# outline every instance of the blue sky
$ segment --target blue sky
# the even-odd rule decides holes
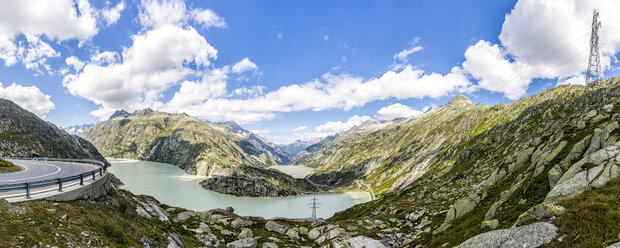
[[[0,15],[0,97],[8,98],[59,126],[93,123],[106,119],[116,109],[132,110],[148,107],[168,112],[185,112],[202,119],[212,121],[235,120],[243,126],[278,143],[287,143],[299,139],[311,139],[342,131],[369,119],[387,119],[417,115],[435,104],[442,105],[458,94],[465,94],[475,102],[491,105],[508,102],[565,83],[582,83],[586,64],[592,8],[600,9],[603,26],[601,33],[602,62],[606,77],[618,75],[616,54],[620,48],[620,20],[614,17],[619,4],[614,0],[588,1],[481,0],[473,1],[250,1],[225,0],[205,1],[156,0],[132,1],[15,1],[7,2]],[[46,15],[31,9],[46,9]]]

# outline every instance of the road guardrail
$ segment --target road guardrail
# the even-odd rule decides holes
[[[80,159],[49,158],[45,157],[0,157],[0,159],[32,160],[49,161],[74,162],[98,164],[100,167],[94,170],[79,174],[79,175],[53,179],[43,180],[25,183],[0,185],[0,192],[4,192],[20,190],[26,190],[26,197],[28,200],[32,189],[47,187],[55,185],[58,185],[58,191],[63,192],[63,183],[73,182],[79,180],[81,186],[84,184],[84,180],[92,177],[92,181],[95,181],[97,174],[101,177],[107,172],[107,167],[110,166],[100,160]]]

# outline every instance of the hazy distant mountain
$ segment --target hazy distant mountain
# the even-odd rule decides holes
[[[81,135],[85,129],[89,128],[94,126],[96,124],[83,124],[81,125],[75,125],[67,127],[64,127],[63,130],[72,135]]]
[[[279,163],[284,164],[289,162],[292,157],[288,154],[279,146],[273,143],[265,138],[255,134],[249,131],[244,129],[234,121],[226,121],[228,122],[217,123],[215,124],[228,126],[230,132],[239,136],[245,140],[237,144],[243,147],[247,147],[242,143],[246,142],[249,143],[254,147],[258,149],[262,153],[266,155],[271,159]]]
[[[296,140],[295,142],[288,144],[284,145],[280,145],[280,146],[290,157],[294,157],[300,152],[307,148],[307,147],[320,141],[321,140],[312,140],[306,141]]]

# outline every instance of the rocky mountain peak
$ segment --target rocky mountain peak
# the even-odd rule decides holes
[[[464,95],[458,95],[452,99],[447,105],[458,105],[469,104],[473,103],[469,98]]]
[[[134,111],[133,115],[140,116],[145,116],[155,111],[153,111],[153,110],[149,108],[144,108],[146,109],[138,110]]]
[[[111,115],[109,119],[111,119],[119,117],[128,117],[132,115],[128,112],[124,110],[118,110],[116,111]]]

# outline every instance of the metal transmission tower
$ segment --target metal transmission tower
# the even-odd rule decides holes
[[[599,36],[598,31],[601,26],[601,22],[598,20],[599,14],[598,10],[594,10],[593,14],[592,27],[590,41],[590,52],[588,66],[586,74],[586,84],[589,84],[591,82],[602,78],[599,49],[598,40],[599,42]]]
[[[312,213],[312,218],[316,218],[316,209],[320,207],[317,206],[321,204],[317,202],[317,198],[315,197],[313,197],[313,202],[308,204],[309,205],[311,205]]]

